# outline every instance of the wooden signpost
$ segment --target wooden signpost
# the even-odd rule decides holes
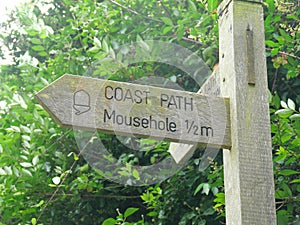
[[[267,225],[276,224],[272,155],[267,81],[263,15],[262,0],[224,0],[219,7],[219,35],[220,51],[219,74],[215,73],[201,89],[200,92],[214,95],[218,95],[230,98],[230,113],[232,146],[230,150],[223,150],[226,214],[226,224],[235,225],[239,224],[256,225],[262,224]],[[172,143],[170,147],[170,152],[179,162],[184,161],[187,157],[179,152],[184,152],[189,155],[196,149],[197,145],[184,145],[184,150],[180,144]],[[214,91],[211,87],[212,80],[216,85]]]
[[[230,150],[223,150],[226,214],[226,224],[235,225],[272,225],[276,224],[274,189],[270,127],[266,65],[262,0],[224,0],[219,7],[219,33],[220,53],[219,73],[214,73],[201,88],[199,92],[205,94],[221,96],[230,98],[230,113],[232,146]],[[177,162],[183,162],[189,158],[198,145],[171,143],[169,151]]]
[[[208,145],[214,147],[223,148],[226,213],[226,225],[276,225],[272,155],[268,101],[264,31],[262,0],[224,0],[219,7],[219,41],[220,47],[219,54],[219,72],[215,72],[202,87],[199,94],[119,82],[109,81],[70,75],[65,75],[38,93],[36,97],[49,113],[63,126],[71,126],[86,129],[95,129],[102,132],[114,133],[180,142],[171,144],[170,151],[176,162],[181,163],[189,157],[199,144]]]
[[[230,139],[229,102],[227,98],[219,98],[211,96],[202,96],[194,93],[128,83],[103,80],[85,77],[70,75],[65,75],[60,78],[38,93],[36,96],[39,101],[50,114],[63,126],[94,130],[107,133],[115,133],[120,135],[152,138],[153,139],[175,141],[175,142],[209,144],[213,146],[231,147]]]
[[[220,58],[219,66],[222,83],[221,84],[221,95],[230,98],[231,137],[232,143],[232,149],[223,151],[226,212],[226,224],[229,225],[245,224],[266,225],[276,224],[273,169],[270,125],[268,95],[266,60],[265,51],[264,26],[262,0],[249,0],[245,1],[229,0],[224,0],[219,7],[219,60]]]

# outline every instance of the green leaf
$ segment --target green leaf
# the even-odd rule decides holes
[[[78,161],[79,159],[78,155],[75,153],[73,153],[73,157],[75,161]]]
[[[288,108],[287,104],[283,101],[280,101],[281,106],[286,109],[287,108]]]
[[[104,38],[102,41],[102,46],[104,51],[107,53],[109,50],[108,44]]]
[[[31,141],[31,137],[27,135],[22,135],[22,139],[24,139],[26,141],[30,142]],[[1,150],[1,146],[0,148]]]
[[[279,43],[275,43],[275,42],[270,40],[266,40],[265,42],[267,46],[272,47],[272,48],[275,47],[279,47]]]
[[[12,171],[11,166],[4,166],[4,169],[7,175],[12,175]]]
[[[144,41],[140,35],[137,35],[136,40],[138,43],[138,44],[143,50],[148,51],[150,48],[150,46]]]
[[[38,33],[38,31],[33,29],[28,29],[30,30],[26,30],[27,34],[30,36],[36,36]]]
[[[216,212],[215,211],[213,208],[210,208],[206,209],[203,213],[203,215],[208,216],[212,215]]]
[[[98,47],[99,48],[103,47],[102,46],[101,41],[96,37],[94,37],[93,42],[94,40],[94,45]]]
[[[24,140],[23,143],[22,143],[25,148],[30,149],[31,147],[31,145],[28,141]]]
[[[291,140],[291,139],[294,135],[294,133],[292,132],[285,131],[287,132],[283,132],[281,138],[282,143],[285,143]]]
[[[161,20],[167,25],[172,26],[170,27],[174,26],[173,22],[170,18],[166,17],[161,17]]]
[[[292,145],[296,146],[300,146],[300,136],[296,138],[292,141]],[[300,132],[299,131],[299,133],[300,133]]]
[[[102,224],[103,225],[113,225],[117,224],[117,221],[116,220],[112,218],[109,218],[105,220]]]
[[[203,187],[204,183],[202,183],[198,185],[194,192],[194,197]]]
[[[157,212],[153,211],[151,213],[150,211],[147,215],[147,216],[151,217],[155,217],[159,214]]]
[[[46,201],[42,200],[37,204],[33,206],[36,207],[37,207],[37,208],[42,206],[45,202]]]
[[[266,2],[268,5],[268,9],[270,12],[274,12],[275,8],[275,4],[274,0],[266,0]]]
[[[210,46],[206,48],[205,48],[202,53],[202,55],[206,58],[210,57],[211,55],[212,57],[213,52],[213,48],[214,47]]]
[[[178,27],[177,32],[177,40],[181,40],[184,35],[185,31],[184,27],[182,26],[184,25],[182,25]]]
[[[292,110],[287,108],[288,109],[281,109],[275,112],[275,114],[282,118],[287,118],[293,114],[293,111]]]
[[[36,218],[32,218],[31,221],[32,225],[36,225],[37,223],[37,219]]]
[[[214,196],[215,194],[215,196],[219,193],[219,189],[217,187],[213,187],[212,189],[211,187],[211,190]]]
[[[36,46],[32,46],[32,49],[35,51],[44,51],[45,50],[43,46],[39,45],[34,45]]]
[[[36,38],[32,38],[31,37],[30,42],[36,45],[41,45],[42,43],[40,39]]]
[[[27,175],[31,177],[32,177],[32,173],[28,170],[24,168],[22,168],[22,170],[23,174]]]
[[[211,13],[212,12],[217,8],[218,4],[218,0],[208,0],[208,9]]]
[[[0,175],[6,175],[6,173],[4,169],[0,168]]]
[[[48,53],[44,51],[40,51],[39,53],[38,51],[38,55],[44,57],[48,56]]]
[[[271,55],[272,57],[278,54],[279,50],[279,48],[274,48],[273,50],[272,48]]]
[[[20,165],[25,168],[29,168],[32,167],[32,164],[27,162],[21,162]]]
[[[133,214],[140,209],[138,208],[127,208],[124,214],[124,218],[126,218]]]
[[[294,101],[293,101],[290,99],[288,99],[287,104],[290,109],[295,110],[295,105]]]
[[[300,120],[300,114],[294,114],[289,117],[291,120]]]
[[[281,210],[277,211],[277,225],[284,225],[288,224],[289,220],[289,215],[286,210]]]
[[[291,197],[292,197],[293,194],[290,188],[287,184],[284,183],[282,184],[281,185],[284,191],[286,196]]]
[[[187,0],[189,9],[191,12],[197,12],[197,8],[195,4],[192,0]]]
[[[279,171],[279,174],[284,176],[288,176],[298,174],[300,174],[300,172],[294,170],[286,169],[284,170]]]
[[[13,167],[13,171],[16,177],[19,177],[20,175],[19,170],[15,167]]]
[[[281,37],[282,35],[285,40],[290,42],[293,41],[293,40],[290,35],[286,33],[283,29],[279,29],[279,31],[281,35]]]
[[[277,109],[280,108],[280,98],[277,93],[276,93],[273,98],[273,102],[275,106]]]
[[[225,204],[225,193],[219,192],[221,193],[216,194],[216,199],[215,197],[214,202],[218,202],[224,204]]]
[[[285,17],[288,19],[291,19],[297,21],[300,19],[295,15],[293,14],[289,14]]]
[[[191,28],[190,30],[190,34],[195,37],[198,36],[198,33],[196,29],[195,28]]]
[[[132,173],[134,178],[137,179],[139,179],[139,174],[138,170],[134,169]]]
[[[206,183],[204,183],[202,193],[205,193],[207,196],[209,194],[210,188],[210,184]]]
[[[29,128],[25,126],[21,125],[20,127],[22,131],[23,132],[27,133],[31,133],[31,132],[30,128]]]
[[[5,129],[8,131],[10,131],[20,133],[21,131],[19,127],[15,126],[10,126],[12,127]]]
[[[300,179],[295,179],[291,181],[290,184],[296,183],[300,183]]]
[[[13,97],[14,100],[21,105],[22,108],[27,109],[27,105],[24,100],[22,96],[18,94],[14,94]]]
[[[168,26],[164,28],[162,32],[162,34],[166,35],[164,34],[166,34],[174,28],[172,26]]]
[[[32,159],[32,163],[35,167],[36,166],[39,160],[39,156],[38,155],[34,156],[34,158]]]

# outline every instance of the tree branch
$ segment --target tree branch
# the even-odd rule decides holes
[[[113,0],[110,0],[108,1],[119,7],[121,7],[121,8],[126,10],[136,15],[142,16],[144,18],[148,20],[154,21],[156,22],[163,23],[163,21],[152,18],[142,14],[129,7],[127,7]]]
[[[140,195],[136,196],[117,195],[112,195],[106,194],[108,195],[94,194],[82,194],[84,195],[79,195],[83,198],[115,198],[122,199],[120,198],[127,199],[133,199],[140,198]],[[60,197],[64,196],[71,197],[78,196],[78,194],[66,193],[60,193],[62,194],[57,194],[55,195]],[[53,193],[35,193],[35,195],[42,196],[46,196],[48,197],[53,195]]]
[[[196,40],[190,39],[191,38],[182,37],[181,40],[192,43],[202,46],[204,45],[203,43]],[[177,36],[178,35],[175,35],[171,36],[155,36],[158,38],[176,38]]]
[[[191,38],[182,37],[182,40],[193,43],[199,45],[203,46],[204,44],[203,43],[196,40],[190,39]]]
[[[171,15],[168,9],[165,4],[164,4],[162,0],[159,0],[160,5],[161,4],[165,11],[169,19],[170,18],[171,20]]]
[[[284,52],[280,51],[278,53],[288,56],[289,56],[296,59],[300,60],[300,57]],[[272,51],[274,49],[270,48],[265,48],[269,51]]]
[[[275,74],[272,86],[272,93],[274,93],[275,88],[277,80],[278,74],[278,68],[276,68]]]
[[[66,172],[60,183],[57,186],[55,190],[51,196],[45,204],[45,205],[41,211],[37,218],[37,222],[39,221],[45,210],[49,204],[53,201],[54,201],[55,196],[57,195],[60,189],[63,185],[63,184],[71,172],[74,168],[78,160],[74,160],[71,166],[68,171],[68,173],[66,170]],[[89,140],[85,145],[80,151],[77,155],[78,159],[79,158],[90,142]]]

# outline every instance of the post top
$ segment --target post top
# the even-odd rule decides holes
[[[219,6],[218,8],[218,12],[219,16],[221,16],[223,12],[231,2],[246,2],[256,4],[262,4],[263,2],[263,0],[223,0]]]

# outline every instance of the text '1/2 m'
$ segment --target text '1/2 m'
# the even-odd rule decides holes
[[[186,128],[187,129],[187,133],[199,136],[213,137],[213,128],[208,126],[203,126],[196,124],[194,120],[190,121],[191,120],[185,120]]]

